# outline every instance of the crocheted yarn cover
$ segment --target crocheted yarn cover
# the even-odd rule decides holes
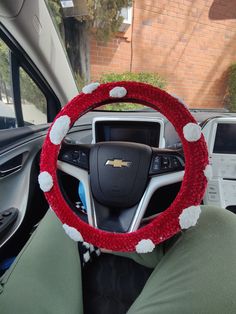
[[[137,245],[143,240],[150,240],[156,245],[171,237],[181,231],[179,217],[184,210],[192,206],[198,206],[202,200],[207,184],[207,180],[204,174],[204,170],[208,164],[208,154],[206,144],[202,133],[199,138],[192,141],[187,140],[183,131],[184,127],[189,123],[197,125],[197,123],[187,108],[176,99],[164,91],[160,89],[147,84],[134,82],[117,82],[115,83],[108,83],[94,87],[86,93],[81,93],[70,101],[60,112],[55,119],[47,134],[42,150],[40,167],[41,173],[46,172],[50,174],[53,182],[52,186],[49,191],[45,192],[45,196],[51,207],[62,222],[62,223],[75,228],[80,232],[85,241],[92,244],[97,247],[115,251],[135,251]],[[60,148],[60,144],[55,144],[50,141],[50,132],[55,122],[62,116],[67,116],[71,119],[69,127],[72,127],[75,121],[84,114],[90,110],[105,104],[115,102],[133,102],[142,104],[153,108],[163,114],[174,126],[182,142],[185,156],[185,172],[181,188],[177,196],[171,205],[164,211],[148,224],[134,232],[128,233],[118,233],[108,232],[97,229],[82,221],[70,208],[63,197],[57,179],[57,159]],[[127,93],[121,95],[110,92],[116,87],[121,87],[126,89]]]

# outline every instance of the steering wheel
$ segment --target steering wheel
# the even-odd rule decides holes
[[[42,149],[40,168],[39,183],[51,207],[62,222],[64,227],[74,240],[88,242],[100,248],[116,251],[136,251],[142,253],[152,251],[155,246],[171,237],[177,233],[196,224],[201,210],[199,205],[203,197],[207,183],[207,178],[210,174],[210,169],[206,144],[200,128],[186,107],[175,98],[159,88],[143,83],[131,82],[118,82],[104,84],[92,83],[84,87],[81,93],[69,102],[56,117],[49,130]],[[182,142],[185,158],[176,150],[158,149],[143,144],[119,142],[105,142],[88,145],[60,145],[63,139],[76,120],[90,110],[102,105],[116,102],[133,102],[149,106],[161,112],[174,126]],[[179,193],[171,205],[146,225],[139,227],[150,199],[163,180],[167,184],[172,182],[174,173],[179,175],[182,170],[183,181]],[[83,218],[78,216],[65,200],[59,186],[57,175],[58,168],[82,181],[85,190],[88,224]]]

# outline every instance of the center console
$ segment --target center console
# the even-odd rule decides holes
[[[213,118],[204,126],[203,131],[208,147],[209,153],[209,161],[212,167],[213,173],[213,178],[209,181],[206,193],[204,199],[204,204],[209,204],[218,206],[222,208],[227,208],[235,212],[236,212],[236,117],[229,118],[227,117],[221,117],[219,118]]]

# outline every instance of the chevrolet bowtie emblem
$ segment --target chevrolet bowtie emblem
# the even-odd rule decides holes
[[[105,165],[107,166],[107,165],[117,168],[126,167],[130,167],[132,163],[133,162],[125,161],[124,161],[120,159],[115,159],[113,160],[107,160]]]

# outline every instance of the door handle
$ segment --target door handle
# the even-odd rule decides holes
[[[23,164],[23,154],[21,154],[14,157],[1,165],[0,166],[0,178],[5,177],[15,172],[20,170],[22,168]]]
[[[21,169],[22,165],[18,165],[18,166],[13,167],[6,170],[0,170],[0,177],[3,177],[8,175]]]

